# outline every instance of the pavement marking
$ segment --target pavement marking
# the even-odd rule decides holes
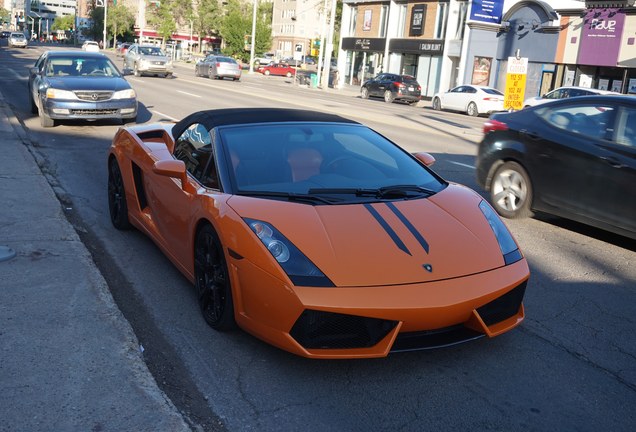
[[[462,163],[450,160],[448,162],[456,165],[472,169],[476,169],[475,168],[474,166]]]
[[[153,113],[168,119],[173,121],[177,122],[181,119],[177,119],[168,115],[155,110],[152,110]]]
[[[183,91],[177,90],[177,92],[182,94],[187,95],[192,97],[201,98],[201,96],[199,95],[194,94]]]

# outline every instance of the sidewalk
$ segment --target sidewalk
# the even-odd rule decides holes
[[[0,131],[2,135],[0,167],[0,309],[0,431],[191,431],[188,425],[169,399],[160,391],[142,359],[138,342],[131,328],[115,304],[104,280],[92,261],[91,256],[64,215],[62,207],[38,166],[28,143],[23,142],[24,131],[0,92]]]

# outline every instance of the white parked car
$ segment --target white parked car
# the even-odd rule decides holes
[[[505,111],[504,106],[504,94],[497,89],[485,86],[473,85],[463,85],[454,88],[446,92],[442,92],[435,94],[432,101],[432,105],[435,110],[450,110],[466,112],[469,116],[477,116],[481,114],[488,114],[499,111]]]
[[[82,46],[82,50],[86,51],[95,52],[99,52],[100,50],[99,45],[97,42],[93,41],[85,41]]]
[[[570,86],[567,86],[558,88],[547,93],[540,97],[534,97],[524,100],[523,108],[538,105],[554,100],[573,97],[593,95],[616,94],[621,94],[615,92],[590,88]]]
[[[11,32],[8,38],[8,46],[11,47],[18,47],[25,48],[28,46],[28,42],[24,34],[20,32]]]

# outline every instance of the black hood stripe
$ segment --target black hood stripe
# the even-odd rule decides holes
[[[412,255],[406,246],[402,241],[397,234],[375,209],[369,204],[364,204],[364,206],[371,214],[391,238],[398,248],[408,254],[408,255]]]
[[[392,202],[386,203],[389,208],[400,220],[411,233],[417,240],[421,245],[428,255],[429,252],[429,245],[428,243],[421,234],[405,216],[400,211]]]

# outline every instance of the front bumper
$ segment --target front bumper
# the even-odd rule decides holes
[[[516,263],[487,272],[455,279],[407,285],[345,288],[290,287],[246,263],[240,263],[241,270],[232,265],[233,282],[237,292],[237,323],[247,331],[280,348],[305,357],[316,358],[366,358],[387,356],[390,352],[428,349],[456,344],[485,336],[495,337],[519,325],[524,320],[523,298],[529,274],[527,262],[523,259]]]
[[[136,118],[138,109],[137,99],[126,99],[102,101],[97,102],[56,100],[48,99],[42,103],[45,114],[49,117],[56,120],[73,119],[91,120],[104,119],[131,119]]]

